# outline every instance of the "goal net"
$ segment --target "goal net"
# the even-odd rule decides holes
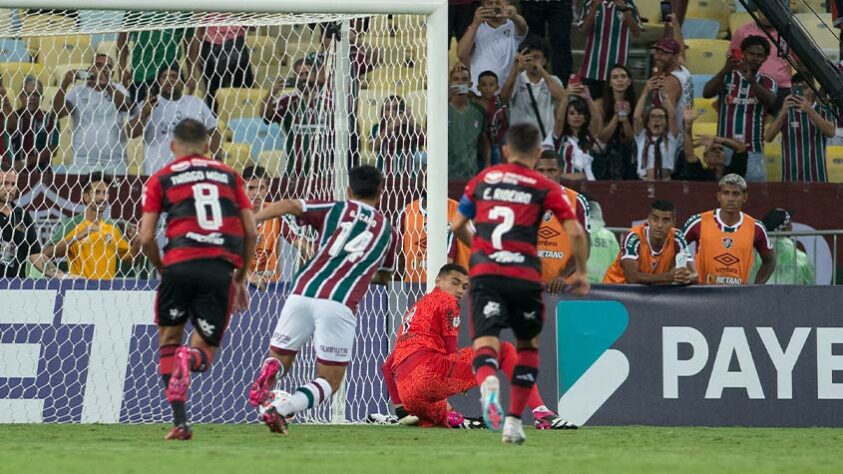
[[[210,154],[242,172],[254,205],[282,198],[326,199],[345,198],[347,168],[362,163],[377,165],[388,178],[381,206],[403,237],[395,283],[371,289],[358,309],[358,333],[344,388],[331,405],[307,412],[304,421],[360,421],[371,411],[385,412],[389,405],[380,370],[403,309],[424,290],[427,240],[425,203],[421,203],[427,156],[427,16],[415,15],[301,14],[7,9],[0,11],[0,68],[3,129],[0,151],[5,185],[0,205],[5,206],[0,253],[0,356],[0,422],[160,422],[169,417],[157,372],[158,344],[153,312],[157,274],[139,251],[137,232],[144,179],[173,158],[169,146],[175,124],[187,117],[202,121],[212,134]],[[251,286],[252,303],[249,312],[233,316],[217,360],[209,371],[195,378],[189,407],[195,422],[240,422],[257,420],[246,400],[248,386],[264,357],[270,335],[296,270],[312,250],[314,231],[287,220],[263,224]],[[307,346],[280,387],[289,391],[312,378],[314,355]],[[159,244],[166,244],[159,228]]]

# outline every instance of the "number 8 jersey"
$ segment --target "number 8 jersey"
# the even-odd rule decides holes
[[[241,210],[251,208],[251,203],[245,192],[242,179],[235,170],[222,163],[198,155],[184,157],[173,161],[150,177],[145,186],[142,203],[144,213],[166,213],[166,235],[168,242],[164,250],[163,264],[167,266],[190,260],[219,258],[229,261],[237,267],[241,266],[244,246]]]
[[[476,231],[472,244],[470,264],[470,276],[497,275],[541,283],[541,264],[537,251],[538,231],[545,211],[550,210],[561,222],[576,218],[570,203],[562,193],[560,186],[531,169],[516,163],[495,165],[482,171],[467,184],[459,208],[460,213],[474,221]]]
[[[292,294],[321,299],[331,300],[347,305],[353,312],[366,292],[376,271],[394,272],[397,241],[396,234],[383,214],[369,205],[354,200],[334,202],[301,200],[303,213],[298,219],[300,224],[312,226],[319,233],[318,248],[314,256],[303,265],[294,279]]]

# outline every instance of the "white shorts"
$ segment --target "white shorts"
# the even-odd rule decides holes
[[[312,334],[313,344],[318,362],[330,365],[347,365],[350,359],[356,330],[356,319],[350,308],[343,304],[332,300],[319,299],[297,295],[289,295],[284,304],[270,343],[272,349],[290,353],[297,352]]]

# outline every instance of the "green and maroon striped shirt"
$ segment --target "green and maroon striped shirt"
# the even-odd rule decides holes
[[[784,182],[827,182],[828,178],[826,165],[827,153],[827,138],[810,118],[808,114],[796,108],[791,108],[787,114],[787,119],[782,128],[782,174]],[[813,105],[814,110],[825,119],[834,122],[835,117],[831,110],[818,102]]]
[[[628,58],[630,38],[630,31],[624,20],[625,12],[618,10],[614,2],[610,0],[585,0],[581,15],[577,22],[578,27],[583,24],[593,2],[600,1],[601,5],[597,10],[592,31],[586,39],[585,53],[580,71],[580,75],[585,78],[597,80],[608,80],[611,66],[615,64],[626,64]],[[627,0],[627,4],[631,7],[631,14],[641,28],[641,20],[638,9],[633,0]]]

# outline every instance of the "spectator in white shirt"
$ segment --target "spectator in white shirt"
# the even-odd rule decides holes
[[[545,137],[554,129],[555,121],[555,110],[565,97],[565,91],[561,79],[549,73],[546,68],[549,48],[546,42],[538,37],[531,37],[522,44],[522,48],[516,60],[516,66],[512,69],[501,90],[501,99],[510,105],[510,123],[530,123],[537,126]]]
[[[659,76],[654,76],[648,80],[645,90],[641,95],[635,109],[633,117],[633,125],[637,150],[638,172],[641,179],[652,181],[670,180],[675,164],[676,154],[678,149],[680,132],[675,113],[675,106],[671,101],[670,96],[665,96],[662,104],[654,106],[645,112],[649,96],[661,87]]]
[[[221,136],[217,129],[216,117],[202,99],[195,96],[183,94],[185,85],[181,72],[177,65],[165,66],[158,72],[157,80],[140,109],[126,125],[126,134],[131,138],[139,137],[143,132],[145,149],[144,175],[152,175],[173,159],[170,145],[173,139],[173,130],[180,121],[187,118],[195,119],[203,123],[211,136],[210,151],[215,157],[220,150]]]
[[[493,71],[499,79],[508,77],[513,65],[520,43],[525,39],[528,32],[527,24],[523,17],[517,13],[517,9],[506,0],[482,0],[480,8],[475,12],[474,21],[459,41],[457,53],[460,61],[464,64],[469,65],[472,76],[472,91],[476,94],[480,94],[476,87],[479,82],[479,74],[485,71]]]
[[[88,173],[96,171],[103,171],[113,174],[126,174],[126,137],[122,129],[131,105],[127,90],[120,84],[111,80],[113,63],[110,57],[104,54],[98,54],[91,68],[86,71],[71,70],[66,73],[59,89],[53,98],[53,110],[59,120],[70,114],[72,121],[73,171],[77,173]],[[85,80],[84,84],[71,85],[76,79]]]

